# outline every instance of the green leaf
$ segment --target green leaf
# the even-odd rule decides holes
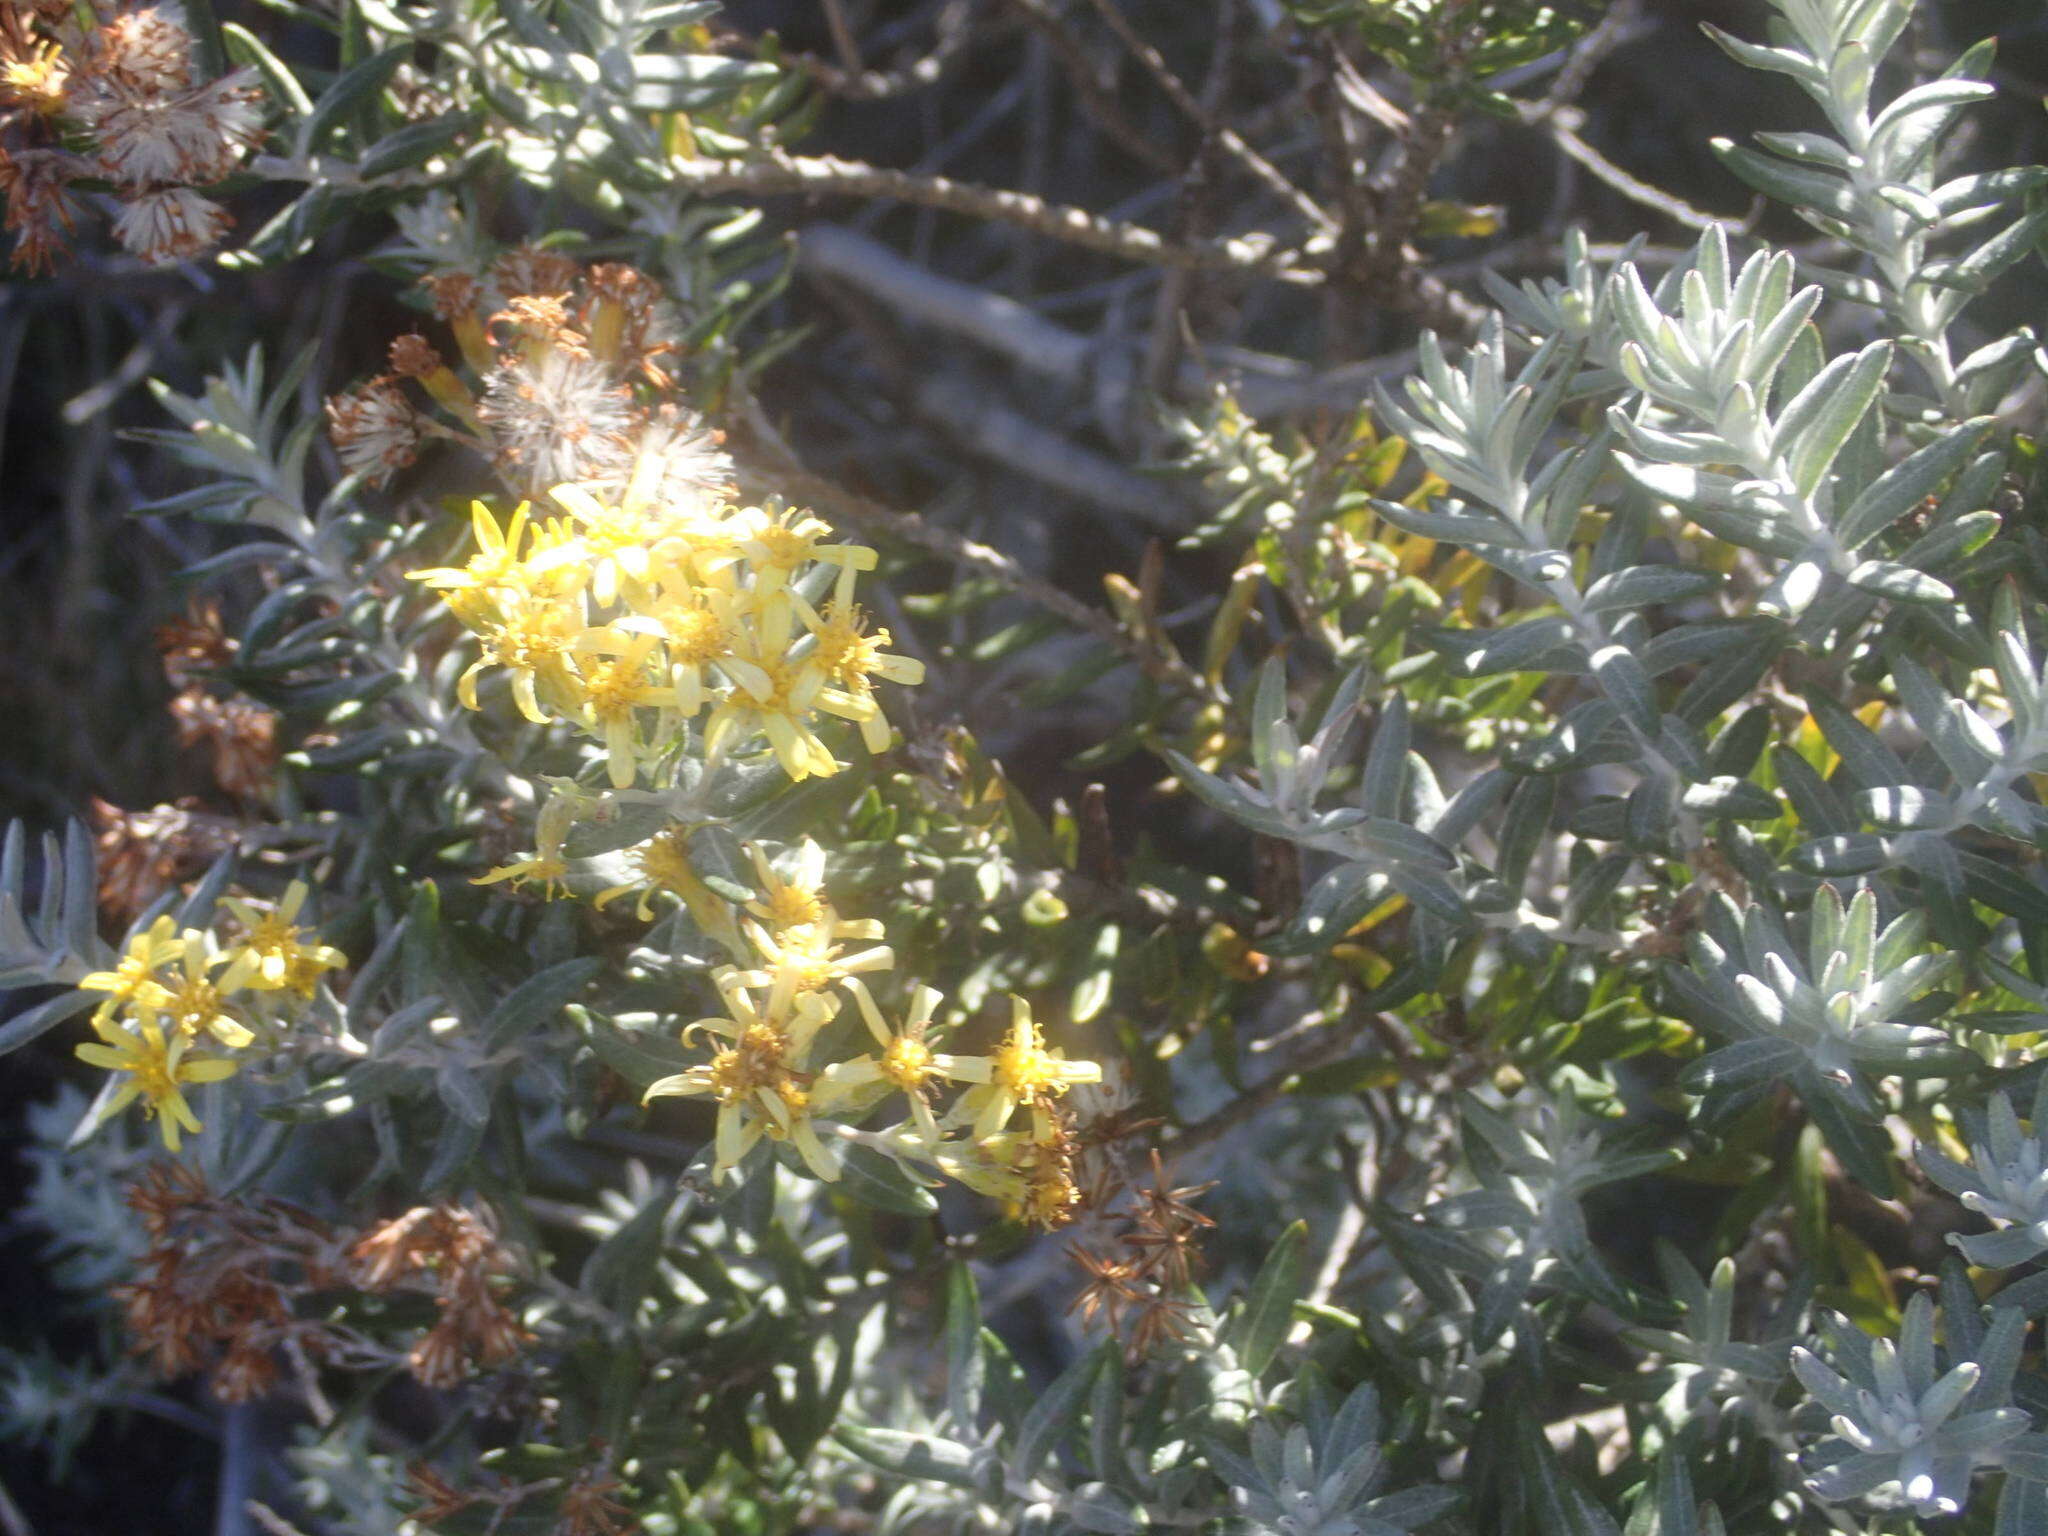
[[[366,181],[415,167],[452,146],[461,138],[477,129],[480,119],[472,114],[458,112],[445,114],[427,121],[409,124],[380,139],[363,152],[357,163],[357,175]]]
[[[24,1047],[56,1027],[104,1000],[106,993],[73,990],[49,999],[18,1014],[0,1025],[0,1056]]]
[[[1111,996],[1115,966],[1122,929],[1114,923],[1105,923],[1098,931],[1085,962],[1088,968],[1082,979],[1072,991],[1071,1021],[1077,1025],[1089,1023],[1099,1015]]]
[[[561,1014],[603,968],[603,960],[593,957],[570,959],[533,975],[508,994],[491,1015],[485,1027],[486,1042],[491,1051],[503,1047]]]
[[[1794,484],[1802,496],[1812,497],[1828,475],[1838,453],[1880,394],[1893,352],[1889,341],[1878,341],[1854,354],[1835,359],[1788,403],[1777,422],[1776,447],[1789,458]]]
[[[898,1476],[945,1483],[968,1489],[978,1487],[976,1451],[964,1444],[936,1436],[887,1428],[842,1424],[833,1431],[833,1438],[864,1460]]]
[[[1308,1231],[1307,1222],[1298,1219],[1282,1233],[1255,1278],[1239,1315],[1233,1321],[1224,1341],[1232,1347],[1243,1369],[1254,1378],[1260,1376],[1273,1359],[1291,1328],[1294,1302],[1300,1297],[1306,1266]]]
[[[326,138],[348,118],[384,90],[399,65],[412,57],[414,45],[409,41],[363,59],[341,74],[320,98],[300,126],[297,136],[297,152],[301,160],[325,146]]]
[[[645,1298],[653,1280],[661,1250],[667,1216],[677,1193],[673,1184],[658,1187],[643,1206],[596,1246],[583,1266],[578,1284],[580,1290],[617,1314],[630,1316]]]
[[[981,1350],[981,1321],[978,1291],[969,1264],[956,1260],[948,1269],[943,1337],[948,1370],[946,1404],[956,1430],[971,1434],[978,1426],[987,1366]]]
[[[1390,884],[1385,874],[1369,863],[1348,861],[1335,866],[1316,881],[1284,932],[1260,943],[1264,952],[1277,956],[1317,953],[1334,945],[1388,895]]]
[[[1039,1395],[1018,1431],[1011,1457],[1011,1467],[1019,1478],[1030,1480],[1077,1422],[1103,1360],[1100,1349],[1073,1362]]]
[[[861,1143],[849,1143],[841,1149],[841,1176],[839,1190],[864,1204],[905,1216],[924,1217],[936,1214],[939,1205],[930,1190],[909,1174],[897,1160]]]
[[[1837,520],[1836,535],[1845,548],[1855,549],[1911,511],[1961,467],[1995,423],[1987,417],[1963,423],[1901,461],[1866,487]]]

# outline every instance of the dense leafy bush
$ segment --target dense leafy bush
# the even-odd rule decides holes
[[[1762,42],[1710,29],[1799,127],[1711,148],[1763,200],[1741,228],[1644,184],[1583,138],[1578,94],[1644,19],[1634,6],[1370,3],[1224,7],[1214,33],[1155,48],[1111,0],[1011,3],[1105,139],[1172,162],[1176,227],[808,150],[829,100],[886,101],[937,82],[990,18],[942,4],[930,52],[872,71],[848,8],[825,5],[836,62],[722,32],[706,3],[273,4],[339,45],[327,70],[284,27],[191,5],[6,7],[8,219],[27,269],[109,236],[141,263],[336,275],[351,240],[392,302],[375,374],[259,345],[156,388],[143,526],[193,529],[161,651],[180,737],[209,751],[210,797],[7,838],[0,861],[0,1047],[76,1076],[28,1114],[25,1224],[89,1343],[10,1350],[3,1430],[71,1479],[105,1476],[110,1421],[138,1408],[223,1437],[219,1531],[1543,1533],[2048,1531],[2048,1385],[2027,1345],[2048,1304],[2048,881],[2048,565],[2038,431],[2048,352],[1998,311],[2038,295],[2048,170],[1982,162],[1964,126],[2000,103],[1988,44],[1947,55],[1908,0],[1776,0]],[[889,510],[915,473],[827,449],[774,379],[836,366],[787,307],[791,260],[1048,378],[1091,381],[1103,449],[1078,446],[939,371],[908,398],[1098,510],[1110,559],[1134,522],[1177,529],[1083,599],[1016,525]],[[1132,265],[1157,285],[1140,373],[988,288],[926,272],[846,225],[775,238],[765,208],[790,194],[892,201]],[[1461,133],[1534,132],[1691,243],[1605,247],[1569,228],[1519,284],[1481,260],[1484,306],[1420,247],[1494,234],[1503,211],[1435,192]],[[1204,307],[1234,284],[1316,294],[1342,346],[1324,371],[1222,367]],[[1233,113],[1234,48],[1298,58],[1322,168]],[[1085,787],[1045,805],[986,738],[1034,743],[1007,714],[1075,722]],[[1097,74],[1081,17],[1129,54],[1194,145],[1182,162]],[[1421,328],[1411,360],[1392,353],[1387,315]]]

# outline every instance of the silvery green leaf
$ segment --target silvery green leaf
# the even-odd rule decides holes
[[[1172,749],[1165,749],[1164,753],[1179,779],[1200,799],[1212,808],[1258,832],[1281,839],[1295,836],[1295,826],[1270,806],[1254,798],[1243,790],[1208,772]]]
[[[1141,1505],[1127,1495],[1102,1483],[1087,1483],[1063,1496],[1059,1506],[1068,1519],[1081,1530],[1103,1536],[1133,1536],[1146,1528]]]
[[[1454,885],[1439,875],[1415,863],[1402,863],[1391,873],[1394,886],[1420,908],[1452,924],[1462,925],[1470,919],[1465,904]]]
[[[1920,604],[1945,604],[1955,601],[1955,593],[1946,583],[1922,571],[1889,561],[1866,560],[1853,569],[1846,579],[1855,587],[1893,601]]]
[[[1536,1254],[1526,1252],[1510,1260],[1487,1277],[1482,1285],[1475,1307],[1473,1330],[1474,1344],[1483,1349],[1491,1348],[1500,1338],[1514,1318],[1526,1295],[1534,1276]]]
[[[832,1431],[833,1438],[861,1458],[895,1475],[946,1483],[971,1490],[979,1487],[978,1454],[971,1446],[937,1436],[878,1426],[841,1424]]]
[[[1351,829],[1351,833],[1375,856],[1392,863],[1424,866],[1441,870],[1454,869],[1456,861],[1448,850],[1433,837],[1395,820],[1384,818],[1368,818]]]
[[[1584,604],[1588,612],[1598,613],[1682,601],[1713,591],[1720,583],[1720,577],[1712,572],[1667,565],[1640,565],[1601,577],[1589,586],[1584,595]]]
[[[1825,89],[1826,72],[1809,56],[1791,47],[1782,46],[1770,47],[1747,42],[1709,23],[1702,23],[1702,30],[1732,57],[1749,68],[1786,74],[1810,89]]]
[[[881,1210],[914,1217],[927,1217],[937,1214],[938,1205],[930,1190],[894,1158],[861,1143],[848,1143],[838,1149],[841,1165],[841,1179],[837,1187],[855,1200]]]
[[[1813,497],[1843,446],[1878,396],[1893,355],[1890,342],[1878,341],[1852,355],[1837,359],[1821,371],[1780,413],[1776,426],[1776,448],[1789,459],[1794,485],[1801,496]]]
[[[1992,1269],[2012,1268],[2029,1262],[2048,1250],[2048,1241],[2041,1238],[2032,1226],[2013,1226],[1987,1234],[1950,1233],[1948,1239],[1974,1267]]]
[[[1103,1360],[1100,1351],[1085,1355],[1073,1362],[1040,1394],[1018,1430],[1010,1462],[1016,1477],[1029,1481],[1078,1422],[1083,1406]]]
[[[1819,596],[1828,573],[1825,565],[1818,558],[1802,557],[1786,564],[1756,601],[1755,610],[1760,614],[1796,622]]]
[[[1882,786],[1858,792],[1852,802],[1867,818],[1885,830],[1894,831],[1946,827],[1953,816],[1953,804],[1947,795],[1915,786]]]
[[[1784,809],[1770,792],[1744,778],[1723,775],[1687,785],[1679,801],[1684,808],[1697,814],[1751,820],[1776,820]]]
[[[1306,1222],[1297,1220],[1285,1230],[1264,1261],[1247,1294],[1242,1309],[1226,1331],[1224,1341],[1232,1347],[1243,1369],[1255,1378],[1264,1373],[1292,1325],[1294,1303],[1299,1299],[1305,1277],[1308,1231]]]
[[[46,1000],[15,1015],[0,1026],[0,1056],[27,1045],[61,1024],[103,1001],[106,995],[98,992],[72,990]]]
[[[1263,792],[1278,802],[1284,794],[1283,785],[1290,780],[1297,748],[1287,727],[1287,683],[1284,663],[1278,655],[1269,658],[1260,669],[1250,717],[1250,745]]]
[[[1891,468],[1866,487],[1837,520],[1836,533],[1843,547],[1853,550],[1908,513],[1961,467],[1993,425],[1991,418],[1979,418],[1953,428]]]
[[[1852,169],[1854,158],[1846,147],[1824,135],[1805,132],[1758,132],[1753,135],[1757,143],[1785,159],[1846,173]]]
[[[2002,521],[1998,513],[1988,510],[1980,510],[1938,522],[1897,556],[1897,565],[1924,571],[1939,571],[1981,548],[1997,533]]]
[[[1687,1067],[1680,1079],[1689,1091],[1704,1094],[1741,1088],[1757,1082],[1773,1081],[1788,1077],[1803,1056],[1799,1047],[1788,1040],[1772,1037],[1739,1040],[1713,1052]]]
[[[1419,510],[1389,501],[1374,499],[1369,504],[1378,516],[1405,532],[1438,541],[1466,545],[1478,542],[1497,542],[1509,528],[1502,520],[1459,512]]]
[[[987,1368],[981,1342],[981,1316],[978,1290],[969,1264],[958,1259],[948,1267],[943,1335],[947,1365],[946,1408],[955,1431],[971,1435],[978,1426]]]
[[[1457,847],[1509,790],[1516,778],[1512,773],[1498,767],[1486,769],[1462,786],[1434,819],[1422,825],[1438,843],[1451,848]]]
[[[1746,183],[1776,200],[1797,207],[1810,208],[1844,221],[1855,221],[1858,211],[1854,192],[1842,178],[1816,168],[1794,164],[1738,146],[1726,138],[1710,139],[1710,149],[1723,164]]]
[[[1823,691],[1814,690],[1805,702],[1828,743],[1841,758],[1843,768],[1860,786],[1868,788],[1909,783],[1905,767],[1888,747],[1850,711]]]
[[[1435,629],[1428,632],[1427,642],[1453,659],[1455,667],[1463,676],[1474,677],[1525,669],[1553,670],[1558,653],[1574,646],[1575,630],[1569,621],[1559,616],[1526,620],[1498,630],[1474,631]]]
[[[1498,843],[1495,872],[1509,887],[1519,890],[1526,878],[1530,862],[1540,842],[1547,832],[1557,796],[1557,779],[1547,774],[1522,778],[1510,798]]]
[[[1120,1343],[1110,1339],[1097,1350],[1098,1366],[1089,1395],[1089,1451],[1091,1467],[1098,1479],[1106,1482],[1120,1480],[1127,1475],[1123,1446],[1125,1372]]]
[[[489,1094],[475,1072],[463,1063],[450,1061],[443,1064],[436,1073],[436,1089],[441,1100],[462,1122],[481,1128],[490,1118]]]
[[[527,978],[498,1004],[485,1025],[486,1047],[495,1050],[555,1017],[588,986],[604,965],[599,958],[587,957],[567,960]]]
[[[2015,1469],[2014,1448],[2024,1443],[2042,1441],[2044,1452],[2048,1452],[2048,1436],[2029,1435],[2015,1441],[2006,1448],[2002,1463],[2009,1470],[2000,1494],[1991,1536],[2031,1536],[2034,1532],[2048,1530],[2048,1482],[2026,1475]],[[2048,1454],[2042,1454],[2041,1461],[2043,1470],[2048,1472]]]
[[[1362,773],[1361,800],[1365,808],[1375,817],[1392,818],[1399,812],[1408,759],[1410,735],[1408,707],[1405,698],[1397,693],[1390,696],[1381,710],[1373,732]]]
[[[1391,882],[1385,873],[1366,863],[1346,861],[1332,868],[1313,885],[1283,933],[1261,944],[1266,953],[1282,956],[1324,950],[1341,939],[1391,892]]]

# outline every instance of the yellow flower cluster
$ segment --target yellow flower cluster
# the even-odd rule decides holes
[[[147,1114],[157,1119],[166,1148],[177,1151],[182,1132],[202,1129],[183,1093],[184,1085],[221,1081],[237,1071],[234,1055],[257,1040],[257,1030],[313,995],[323,972],[345,965],[345,957],[295,921],[308,893],[304,883],[295,881],[275,907],[230,897],[222,902],[239,928],[235,942],[223,947],[209,930],[180,929],[165,915],[130,937],[114,970],[90,973],[78,982],[80,990],[106,993],[90,1023],[99,1040],[75,1047],[79,1058],[125,1078],[100,1109],[100,1122],[141,1099]]]
[[[744,963],[723,967],[712,974],[725,1011],[683,1029],[685,1044],[700,1034],[713,1038],[711,1059],[650,1086],[644,1096],[703,1095],[716,1099],[716,1169],[730,1169],[763,1137],[791,1144],[817,1178],[832,1182],[842,1175],[837,1141],[858,1140],[902,1162],[943,1173],[1002,1200],[1012,1215],[1050,1227],[1062,1223],[1079,1197],[1071,1176],[1071,1147],[1055,1102],[1075,1084],[1100,1082],[1101,1067],[1048,1049],[1025,1001],[1013,997],[1013,1022],[997,1048],[984,1055],[946,1054],[927,1037],[941,994],[913,985],[907,1013],[892,1026],[862,978],[895,965],[880,922],[841,917],[825,894],[823,849],[806,840],[785,874],[752,848],[760,895],[706,928],[726,934]],[[843,995],[853,999],[874,1048],[823,1064],[813,1060],[822,1030],[839,1014]],[[894,1132],[855,1131],[853,1125],[895,1095],[902,1098],[908,1119]],[[682,839],[663,836],[661,860],[687,865]],[[943,1111],[935,1100],[956,1084],[962,1088]]]
[[[535,520],[523,504],[503,527],[481,502],[472,509],[477,551],[463,567],[414,571],[412,577],[443,593],[452,612],[481,640],[482,656],[462,675],[457,691],[466,707],[477,709],[479,680],[503,672],[520,713],[536,724],[565,720],[603,743],[612,787],[626,789],[664,761],[688,724],[706,711],[705,751],[714,761],[763,740],[793,780],[836,773],[841,766],[815,729],[820,712],[856,722],[870,751],[886,750],[891,733],[875,696],[875,681],[920,682],[923,663],[887,652],[888,631],[870,631],[852,596],[856,575],[877,563],[873,549],[829,541],[832,529],[808,512],[736,504],[712,494],[664,506],[655,497],[661,461],[651,457],[616,499],[592,486],[565,483],[551,493],[563,515]]]

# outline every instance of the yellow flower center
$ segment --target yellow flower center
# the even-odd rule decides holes
[[[784,1040],[778,1032],[764,1024],[747,1027],[734,1047],[720,1048],[714,1055],[709,1074],[714,1093],[721,1103],[735,1104],[745,1101],[757,1088],[776,1088],[787,1101],[788,1093],[783,1088],[786,1072],[783,1063]]]
[[[767,893],[766,905],[772,920],[778,928],[791,928],[807,926],[820,922],[824,916],[823,902],[815,891],[803,886],[776,882]]]
[[[1012,1030],[1002,1046],[992,1056],[992,1078],[1000,1086],[1023,1098],[1030,1098],[1049,1091],[1058,1092],[1063,1086],[1059,1081],[1058,1062],[1040,1045],[1035,1025],[1025,1025]]]
[[[613,718],[629,714],[637,704],[636,694],[642,684],[639,667],[622,660],[598,661],[589,667],[584,680],[584,691],[594,712],[602,717]]]
[[[725,654],[729,647],[724,628],[716,616],[706,607],[696,606],[676,610],[664,618],[670,654],[674,661],[681,663],[703,663]]]
[[[620,507],[607,508],[598,517],[579,517],[584,526],[584,539],[593,553],[602,556],[644,542],[647,534],[647,522],[643,514]]]
[[[799,532],[779,523],[770,525],[758,532],[757,539],[767,552],[767,559],[760,563],[773,568],[792,569],[808,558],[816,540],[814,535]]]
[[[519,614],[506,623],[487,643],[493,660],[507,667],[531,670],[560,659],[572,643],[565,617],[553,608],[543,608]]]
[[[889,632],[881,629],[871,636],[865,633],[866,617],[858,607],[845,611],[835,604],[826,611],[824,627],[819,631],[814,660],[827,675],[842,686],[857,687],[867,675],[877,670],[879,651],[891,642]]]
[[[188,1035],[197,1034],[221,1014],[220,992],[210,981],[188,977],[171,993],[166,1008],[179,1031]]]
[[[274,912],[261,918],[244,939],[243,947],[259,955],[283,957],[288,961],[294,957],[300,948],[295,927]]]
[[[695,876],[687,857],[685,836],[678,832],[666,832],[653,839],[634,854],[636,864],[648,882],[680,894]]]
[[[907,1092],[916,1092],[932,1077],[932,1052],[919,1040],[900,1036],[891,1041],[883,1053],[879,1064],[882,1075]]]

